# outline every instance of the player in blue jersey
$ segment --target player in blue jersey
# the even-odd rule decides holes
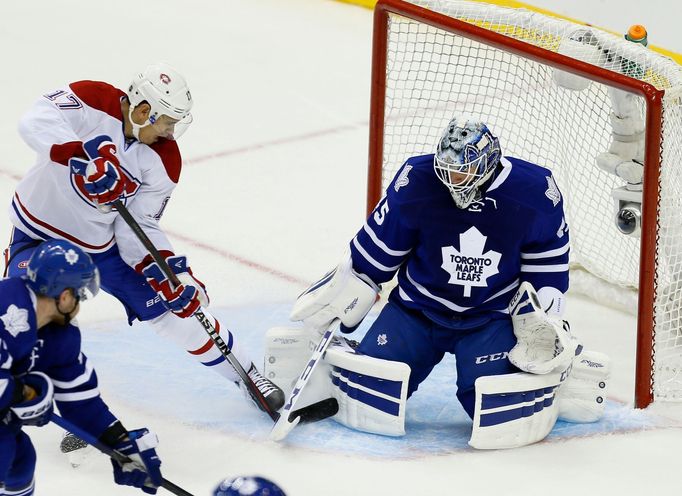
[[[382,432],[378,415],[404,416],[399,400],[413,394],[447,352],[455,355],[457,371],[456,397],[471,418],[475,417],[477,379],[505,375],[523,371],[540,374],[566,371],[582,348],[562,320],[569,280],[569,231],[564,215],[562,195],[549,169],[518,158],[503,156],[498,138],[481,122],[457,117],[448,123],[432,154],[411,157],[403,164],[369,218],[350,243],[350,256],[333,271],[298,298],[291,319],[304,321],[311,328],[326,329],[333,318],[341,318],[342,329],[353,330],[374,304],[380,285],[396,277],[397,285],[354,353],[409,365],[409,378],[405,392],[401,392],[400,384],[376,374],[383,382],[367,380],[369,367],[334,374],[334,396],[339,400],[341,411],[336,417],[346,424],[374,432]],[[369,428],[357,419],[371,418],[376,410],[377,416]],[[511,392],[503,387],[498,393]],[[399,429],[387,433],[401,434]]]
[[[161,483],[160,461],[155,450],[158,441],[155,435],[144,428],[128,431],[111,412],[99,395],[97,376],[90,362],[81,351],[81,337],[79,329],[73,320],[79,312],[80,302],[94,296],[99,291],[99,272],[89,255],[72,243],[62,240],[52,240],[40,244],[28,262],[26,276],[0,280],[0,495],[27,496],[34,494],[34,476],[36,454],[29,437],[22,429],[26,425],[41,426],[49,422],[55,404],[64,418],[96,437],[103,443],[127,455],[131,461],[123,464],[112,460],[115,483],[141,488],[145,493],[154,494]]]

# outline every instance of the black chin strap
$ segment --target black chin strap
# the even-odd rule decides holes
[[[71,320],[71,313],[75,310],[79,303],[80,299],[78,296],[75,296],[75,301],[74,305],[70,311],[66,313],[62,312],[59,305],[59,297],[55,297],[55,300],[56,308],[59,314],[61,314],[64,319],[64,324],[65,326],[69,324]]]

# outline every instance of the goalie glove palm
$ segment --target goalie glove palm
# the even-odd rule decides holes
[[[569,367],[574,357],[580,353],[582,348],[577,338],[572,335],[568,322],[549,317],[542,309],[536,292],[530,283],[524,281],[510,304],[510,311],[514,332],[518,342],[509,353],[508,358],[511,363],[522,371],[537,374],[545,374],[557,371],[562,371]]]

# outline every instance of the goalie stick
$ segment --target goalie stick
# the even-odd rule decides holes
[[[215,323],[219,321],[200,305],[193,315],[225,358],[231,365],[247,388],[248,392],[261,406],[275,423],[279,421],[280,413],[271,410],[265,398],[217,331]],[[139,240],[174,286],[178,286],[180,282],[175,274],[141,227],[120,200],[116,200],[112,204]],[[313,422],[321,420],[335,414],[336,400],[330,398],[292,412],[289,416],[293,415],[298,417],[300,422]]]
[[[50,420],[57,425],[66,431],[72,433],[82,440],[86,442],[118,462],[123,463],[131,462],[128,457],[102,443],[92,435],[76,426],[53,412]],[[191,493],[162,477],[162,482],[161,487],[178,496],[193,496]]]
[[[336,319],[330,324],[314,351],[310,359],[301,373],[292,391],[288,400],[282,409],[280,417],[272,428],[270,435],[270,440],[279,441],[283,440],[294,427],[300,423],[303,419],[299,412],[311,407],[306,407],[300,410],[293,410],[293,408],[300,397],[302,391],[308,382],[315,368],[322,358],[340,324],[340,320]],[[317,419],[318,420],[334,415],[338,412],[338,403],[335,398],[329,398],[309,406],[314,406],[318,405],[317,411],[323,410],[319,405],[325,404],[327,411],[325,416]]]

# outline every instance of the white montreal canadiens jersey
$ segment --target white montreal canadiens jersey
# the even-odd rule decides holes
[[[159,227],[158,222],[180,175],[181,159],[177,144],[173,141],[162,139],[150,146],[131,140],[126,141],[123,131],[121,100],[125,95],[122,91],[106,83],[93,81],[80,81],[42,96],[20,121],[19,132],[28,145],[37,153],[37,161],[18,185],[9,210],[12,223],[20,230],[37,239],[57,238],[69,240],[91,253],[100,253],[109,249],[116,243],[124,260],[133,267],[146,253],[117,212],[102,213],[86,196],[81,176],[71,174],[67,161],[76,154],[82,154],[82,143],[101,135],[109,135],[115,145],[121,165],[130,182],[123,201],[158,249],[172,249],[168,240]]]
[[[448,190],[438,179],[433,169],[433,154],[411,158],[403,165],[363,227],[350,243],[354,268],[378,283],[387,282],[398,272],[398,286],[391,296],[411,308],[444,315],[484,315],[493,312],[507,312],[507,305],[521,281],[529,281],[535,288],[552,287],[564,293],[568,288],[568,265],[569,243],[568,228],[564,218],[562,196],[549,170],[516,158],[504,157],[496,175],[482,198],[465,209],[457,208]]]

